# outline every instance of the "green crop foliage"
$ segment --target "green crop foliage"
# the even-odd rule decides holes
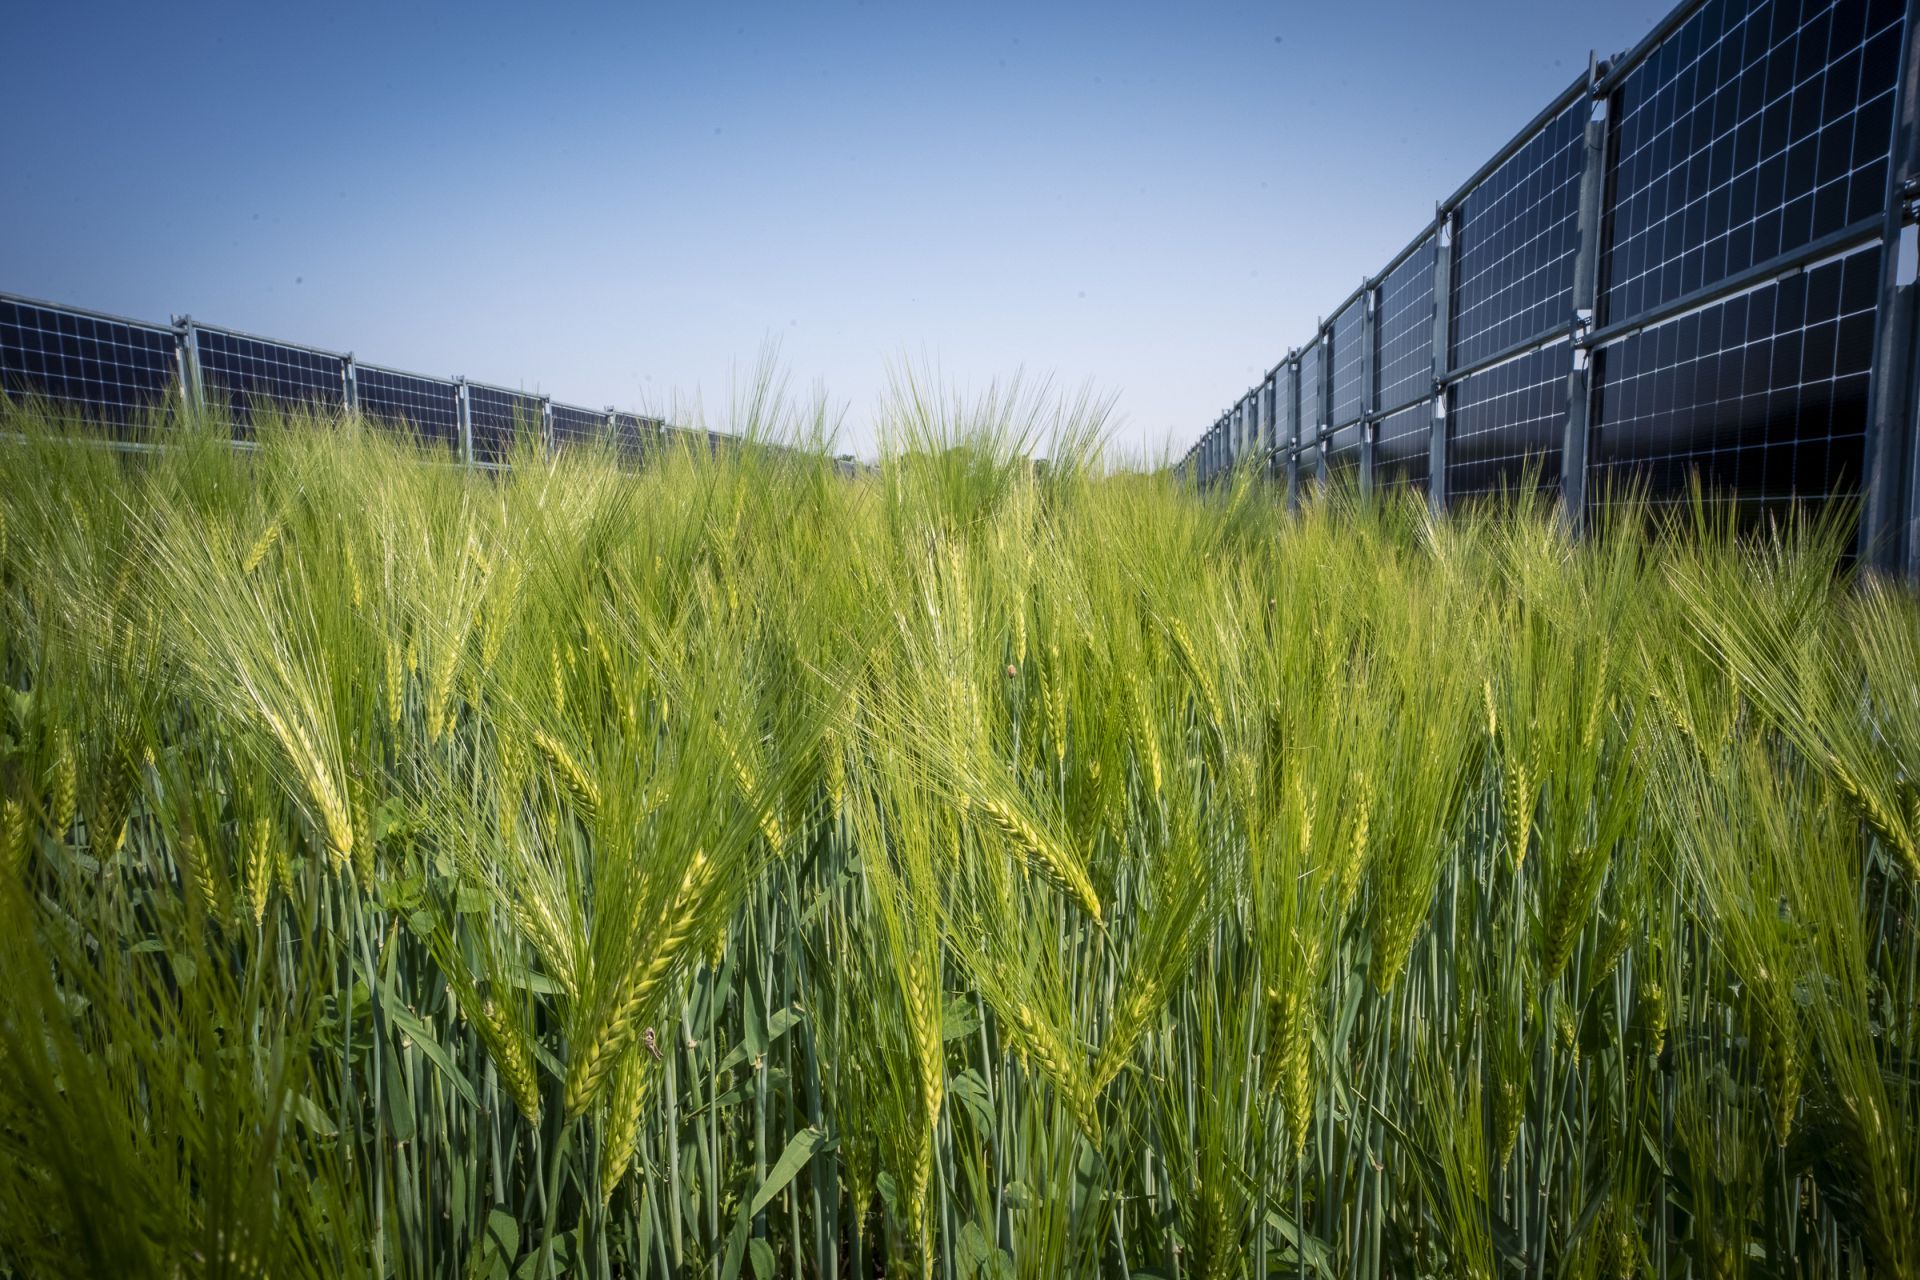
[[[1102,405],[1006,389],[957,400],[902,378],[878,467],[846,475],[816,450],[660,451],[639,468],[592,446],[480,473],[354,419],[260,418],[251,450],[185,409],[108,439],[41,406],[0,411],[0,1275],[867,1278],[1920,1275],[1920,601],[1846,562],[1842,514],[1742,524],[1702,502],[1668,515],[1628,502],[1578,540],[1548,506],[1522,499],[1430,520],[1416,497],[1328,494],[1295,511],[1253,478],[1203,495],[1103,460]],[[737,407],[747,436],[827,440],[830,418],[761,387]]]

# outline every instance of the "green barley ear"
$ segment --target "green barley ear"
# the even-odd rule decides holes
[[[48,825],[56,838],[63,840],[72,827],[76,816],[78,799],[78,768],[71,731],[63,727],[55,730],[52,736],[51,752],[46,781]]]
[[[601,803],[600,789],[585,769],[559,739],[545,730],[536,728],[531,735],[532,743],[565,789],[582,818],[590,822],[598,815]]]
[[[29,835],[26,805],[16,797],[8,796],[0,804],[0,876],[11,882],[19,878],[25,866]]]
[[[534,1062],[531,1038],[520,1021],[490,995],[480,998],[477,1008],[469,1005],[467,1013],[500,1074],[501,1079],[513,1101],[529,1124],[537,1125],[543,1112]]]
[[[598,1188],[602,1206],[609,1202],[615,1189],[632,1165],[637,1151],[641,1127],[651,1088],[648,1055],[636,1046],[627,1052],[624,1060],[615,1071],[601,1143],[598,1173]]]
[[[1101,905],[1081,858],[1048,835],[1013,804],[1003,799],[976,797],[973,801],[974,812],[1017,851],[1027,865],[1044,872],[1063,886],[1097,924],[1102,920]]]

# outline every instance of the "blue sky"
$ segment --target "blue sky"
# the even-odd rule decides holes
[[[1434,205],[1584,66],[1588,52],[1627,49],[1665,12],[1663,0],[1381,0],[1251,5],[892,5],[849,2],[813,5],[527,6],[23,5],[10,14],[0,195],[0,289],[152,319],[177,313],[435,374],[462,373],[587,404],[662,410],[724,426],[728,391],[771,343],[801,393],[817,385],[847,409],[847,446],[866,453],[890,367],[909,361],[964,389],[1016,372],[1114,395],[1120,448],[1177,451],[1428,219]]]

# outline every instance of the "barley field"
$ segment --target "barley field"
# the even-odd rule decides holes
[[[260,421],[258,450],[230,449],[223,423],[174,422],[161,449],[102,449],[41,408],[4,410],[0,484],[0,1273],[16,1276],[915,1277],[1920,1276],[1920,602],[1848,568],[1840,517],[1738,527],[1708,506],[1627,514],[1579,542],[1536,500],[1429,521],[1417,498],[1325,496],[1296,513],[1255,480],[1207,496],[1101,464],[1100,406],[1006,392],[966,401],[903,394],[880,466],[849,477],[807,452],[662,453],[637,470],[589,448],[476,474],[354,421]],[[762,396],[744,409],[753,430],[806,428],[809,415]]]

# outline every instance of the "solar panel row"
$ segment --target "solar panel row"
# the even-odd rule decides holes
[[[1448,496],[1470,500],[1531,482],[1552,489],[1560,479],[1570,396],[1583,396],[1589,502],[1607,503],[1635,484],[1658,502],[1683,498],[1695,478],[1752,506],[1856,492],[1865,471],[1877,317],[1891,269],[1881,232],[1900,179],[1894,161],[1896,108],[1910,56],[1905,0],[1707,0],[1689,5],[1632,65],[1601,73],[1602,97],[1572,91],[1445,208],[1454,236],[1435,253],[1429,231],[1372,285],[1375,313],[1367,324],[1364,293],[1316,334],[1277,410],[1273,442],[1283,470],[1288,439],[1302,442],[1301,472],[1319,470],[1314,445],[1329,431],[1328,472],[1351,471],[1367,443],[1354,422],[1373,430],[1371,478],[1382,487],[1426,484],[1435,420],[1442,424]],[[1596,340],[1581,338],[1574,294],[1583,183],[1596,182],[1600,211],[1588,245],[1597,278]],[[1435,319],[1448,334],[1441,416],[1433,401]],[[1589,152],[1588,119],[1603,119],[1604,152]],[[1220,461],[1219,454],[1196,450],[1185,465]]]

